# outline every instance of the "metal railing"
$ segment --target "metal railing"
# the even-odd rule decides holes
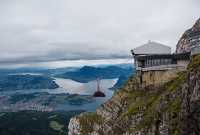
[[[180,70],[185,70],[186,68],[186,66],[182,66],[175,64],[170,64],[168,65],[164,65],[156,66],[141,68],[143,67],[137,67],[136,70],[143,71],[152,71],[167,70],[177,69]]]

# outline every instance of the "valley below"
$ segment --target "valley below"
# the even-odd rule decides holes
[[[27,110],[48,111],[55,111],[59,110],[70,111],[76,110],[93,111],[101,104],[108,100],[108,99],[112,97],[113,93],[114,92],[108,89],[113,86],[116,83],[117,79],[108,79],[102,80],[102,88],[106,95],[106,97],[98,98],[96,98],[92,97],[92,95],[96,89],[96,81],[92,81],[88,83],[79,83],[72,80],[66,79],[55,79],[55,81],[59,86],[59,88],[53,89],[31,89],[27,90],[7,91],[1,91],[0,94],[0,111],[7,112],[13,112]]]
[[[0,115],[0,134],[3,135],[67,135],[68,133],[67,125],[69,122],[70,118],[81,113],[82,111],[58,111],[46,112],[36,111],[32,111],[28,110],[30,111],[9,112],[1,112]]]
[[[94,112],[97,108],[110,99],[120,86],[121,87],[128,77],[132,73],[133,69],[131,64],[121,64],[119,65],[102,65],[93,67],[91,66],[75,67],[50,69],[38,68],[30,68],[8,69],[0,69],[0,132],[1,135],[46,135],[68,135],[68,124],[71,118],[83,112]],[[98,76],[101,77],[100,86],[101,91],[107,96],[105,97],[93,97],[94,92],[97,90],[97,80]]]

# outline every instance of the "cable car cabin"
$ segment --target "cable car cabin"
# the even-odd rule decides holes
[[[105,96],[104,92],[101,91],[100,86],[100,79],[97,79],[97,88],[94,94],[93,93],[93,97],[105,97],[106,95]]]

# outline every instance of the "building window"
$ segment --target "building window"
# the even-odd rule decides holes
[[[161,65],[162,65],[166,64],[164,63],[164,59],[161,59]]]

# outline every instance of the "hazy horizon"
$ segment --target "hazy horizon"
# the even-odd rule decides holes
[[[145,43],[149,40],[155,41],[170,46],[174,52],[178,40],[185,30],[191,27],[199,17],[200,9],[200,0],[166,0],[168,1],[153,0],[145,1],[147,0],[108,0],[110,1],[104,0],[99,1],[95,0],[58,0],[14,0],[0,0],[0,63],[19,63],[31,61],[49,61],[67,59],[65,60],[86,59],[121,58],[131,57],[130,50]]]
[[[107,59],[89,60],[66,60],[50,61],[36,62],[32,62],[14,63],[8,63],[0,64],[0,69],[10,69],[27,68],[37,68],[50,69],[74,67],[92,66],[105,65],[109,65],[126,64],[131,64],[133,63],[133,59],[129,58],[125,59]]]

